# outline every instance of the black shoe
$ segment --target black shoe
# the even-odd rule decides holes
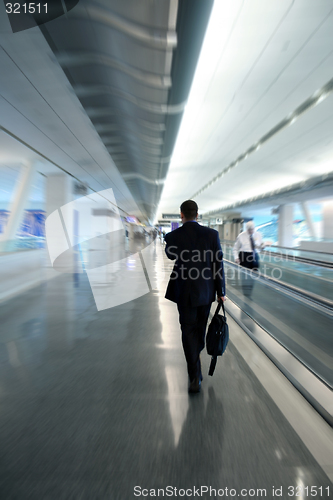
[[[188,391],[190,393],[199,393],[201,389],[201,381],[198,379],[200,378],[194,378],[190,383]]]

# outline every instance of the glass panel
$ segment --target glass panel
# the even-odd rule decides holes
[[[16,249],[31,248],[41,248],[45,246],[45,185],[46,178],[40,174],[36,174],[32,185],[28,203],[27,204],[27,208],[24,212],[20,227],[17,232],[16,237],[17,241],[15,247]]]
[[[26,207],[23,213],[21,222],[15,238],[10,241],[0,242],[0,252],[12,252],[24,249],[31,249],[45,247],[45,177],[37,172],[34,177]],[[3,234],[9,219],[11,211],[11,207],[14,200],[21,171],[21,167],[17,166],[9,166],[1,165],[0,170],[0,234]]]
[[[10,207],[15,188],[16,183],[19,176],[20,171],[20,167],[16,166],[12,166],[0,165],[0,235],[3,233],[6,227],[10,213]]]

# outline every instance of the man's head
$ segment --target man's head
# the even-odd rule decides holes
[[[196,219],[198,214],[198,207],[196,203],[192,200],[186,200],[181,204],[180,208],[181,214],[181,218],[183,222],[190,221],[192,221]]]
[[[255,226],[253,221],[248,221],[246,224],[246,228],[247,232],[251,235],[255,232]]]

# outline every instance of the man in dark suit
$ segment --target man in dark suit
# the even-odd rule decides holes
[[[202,376],[201,372],[200,353],[204,347],[207,322],[212,302],[216,300],[216,294],[219,301],[225,301],[225,284],[223,268],[223,257],[218,232],[212,229],[199,225],[196,221],[198,214],[198,206],[193,200],[186,200],[180,207],[183,225],[165,236],[166,247],[165,251],[168,258],[176,261],[170,278],[165,297],[170,300],[177,303],[182,334],[182,341],[190,381],[189,392],[194,393],[200,392]]]

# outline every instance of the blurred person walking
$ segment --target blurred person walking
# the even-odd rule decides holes
[[[183,225],[165,236],[166,247],[165,251],[168,258],[176,261],[170,277],[165,297],[177,304],[182,335],[182,343],[187,364],[187,369],[190,383],[189,388],[189,393],[196,393],[200,392],[202,376],[200,358],[200,352],[204,349],[206,328],[211,305],[216,300],[225,301],[225,283],[223,265],[223,257],[218,232],[212,229],[202,226],[197,222],[198,212],[198,206],[192,199],[183,202],[180,208]]]
[[[252,220],[246,223],[246,230],[240,233],[236,240],[233,250],[235,262],[241,266],[252,271],[259,271],[259,256],[258,251],[264,247],[261,234],[257,231],[255,231],[255,226]],[[250,300],[253,292],[255,276],[245,271],[243,272],[240,278],[243,294]]]
[[[255,230],[255,226],[253,221],[246,222],[246,230],[240,233],[237,238],[233,250],[235,262],[243,267],[250,269],[259,270],[259,256],[258,251],[265,247],[264,246],[261,234]]]

